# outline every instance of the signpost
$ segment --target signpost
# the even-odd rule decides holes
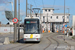
[[[67,27],[67,25],[64,26]]]
[[[10,25],[13,25],[13,22],[9,22]]]
[[[12,22],[16,24],[17,22],[18,24],[18,19],[17,18],[13,18]]]

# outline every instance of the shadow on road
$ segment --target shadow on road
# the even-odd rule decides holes
[[[27,42],[25,42],[22,38],[21,40],[16,42],[21,43],[25,44],[23,43],[27,44],[38,43],[40,42],[31,41]]]

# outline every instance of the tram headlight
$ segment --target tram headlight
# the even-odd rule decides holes
[[[38,38],[37,39],[38,41]]]
[[[26,40],[26,38],[23,39]]]

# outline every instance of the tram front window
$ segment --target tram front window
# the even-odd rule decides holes
[[[31,24],[26,24],[25,31],[25,33],[29,34],[27,33],[32,34],[37,34],[38,32],[38,27],[37,23],[29,23]]]

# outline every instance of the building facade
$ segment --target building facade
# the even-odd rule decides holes
[[[42,27],[42,31],[43,30],[47,32],[52,31],[52,32],[56,32],[58,30],[62,30],[62,27],[64,20],[66,24],[67,23],[69,22],[69,18],[70,14],[65,13],[65,21],[64,18],[64,13],[54,13],[54,10],[56,9],[50,8],[43,8],[42,11],[41,16],[39,12],[37,16],[38,18],[39,16],[41,23]],[[31,16],[32,17],[36,17],[36,16],[33,12]],[[28,14],[27,17],[30,17],[30,14]]]

